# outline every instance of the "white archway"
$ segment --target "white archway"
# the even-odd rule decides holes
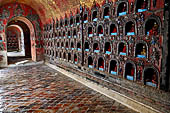
[[[19,26],[17,25],[11,25],[9,26],[8,27],[8,28],[12,27],[17,28],[19,29],[21,34],[20,33],[20,37],[17,37],[21,40],[19,40],[19,44],[20,48],[19,46],[20,50],[21,51],[7,52],[7,57],[14,57],[21,56],[25,56],[25,50],[24,37],[23,29]]]
[[[37,60],[36,52],[36,48],[35,45],[36,47],[35,36],[35,31],[33,25],[30,21],[31,20],[26,19],[28,18],[22,17],[17,17],[13,18],[7,22],[10,23],[12,21],[20,21],[26,24],[28,27],[30,31],[30,36],[31,48],[31,52],[32,60],[35,61]],[[6,29],[9,27],[7,23]],[[15,25],[15,24],[16,23],[12,24]]]

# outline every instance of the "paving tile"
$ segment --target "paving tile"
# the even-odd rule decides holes
[[[30,66],[17,68],[17,67],[1,69],[0,72],[0,112],[7,112],[11,113],[15,112],[32,113],[107,113],[119,113],[117,112],[126,113],[134,113],[136,112],[115,101],[110,99],[99,93],[75,81],[56,71],[45,65],[38,65],[36,66]]]

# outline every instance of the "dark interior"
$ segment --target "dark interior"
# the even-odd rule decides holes
[[[88,59],[88,65],[93,65],[93,60],[91,56],[89,56]]]
[[[109,72],[113,71],[117,72],[117,62],[114,60],[113,59],[110,63],[110,71]]]

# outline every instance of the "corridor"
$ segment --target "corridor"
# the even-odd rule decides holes
[[[38,65],[34,66],[6,68],[0,70],[0,113],[6,113],[6,112],[10,113],[19,112],[23,113],[27,112],[34,113],[134,113],[136,112],[115,101],[110,99],[99,93],[71,79],[51,68],[45,65]]]

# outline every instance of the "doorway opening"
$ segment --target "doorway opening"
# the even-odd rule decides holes
[[[30,46],[33,45],[35,45],[33,41],[32,42],[31,37],[33,38],[35,37],[34,28],[30,21],[23,17],[17,17],[9,21],[6,27],[6,32],[5,30],[6,35],[7,45],[7,51],[8,65],[14,64],[17,65],[31,62],[36,61],[36,51],[34,46]]]

